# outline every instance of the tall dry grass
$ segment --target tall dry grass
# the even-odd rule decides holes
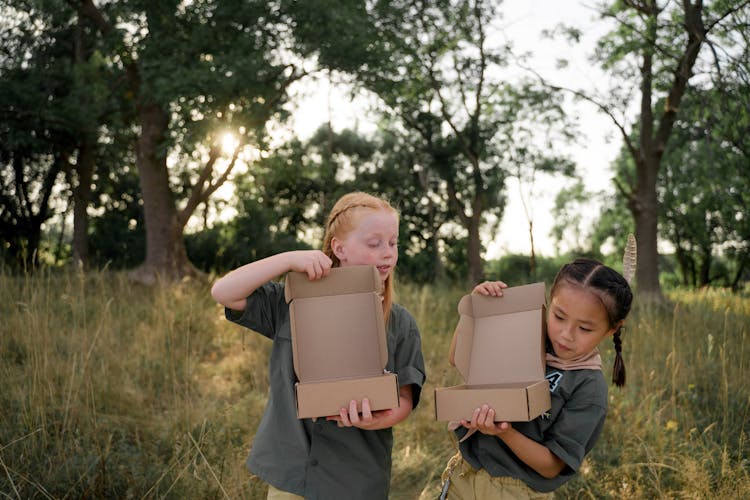
[[[224,321],[222,309],[210,299],[208,285],[192,283],[151,289],[129,284],[122,274],[109,272],[85,274],[47,272],[31,277],[0,276],[0,493],[9,498],[264,498],[265,487],[246,472],[244,461],[265,404],[269,341]],[[558,492],[561,498],[750,498],[747,425],[750,409],[750,347],[747,342],[750,328],[750,299],[714,292],[674,292],[672,306],[661,308],[637,307],[628,322],[624,346],[628,371],[628,386],[610,391],[610,412],[602,438],[575,479]],[[428,375],[420,406],[409,419],[395,429],[392,499],[436,498],[441,470],[456,446],[450,433],[433,418],[432,388],[457,383],[457,375],[445,360],[456,317],[455,307],[464,290],[446,287],[420,287],[400,284],[398,300],[414,314],[421,328]],[[611,368],[611,345],[604,348],[605,365]]]

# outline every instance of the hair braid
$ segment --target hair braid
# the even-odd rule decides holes
[[[622,343],[621,334],[622,326],[614,333],[613,338],[615,349],[615,359],[613,367],[612,380],[617,387],[621,387],[625,385],[626,379],[626,371],[624,361],[622,355]]]

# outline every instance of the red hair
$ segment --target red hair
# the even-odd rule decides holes
[[[332,248],[332,237],[342,238],[358,224],[363,215],[368,212],[383,210],[391,212],[398,216],[398,211],[385,199],[363,192],[353,192],[342,196],[334,205],[326,221],[325,232],[322,251],[333,261],[333,267],[340,267],[340,262]],[[383,305],[384,317],[387,323],[390,314],[394,293],[393,270],[385,280],[383,294]]]

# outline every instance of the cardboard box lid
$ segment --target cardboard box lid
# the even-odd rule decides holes
[[[374,376],[382,373],[388,361],[387,341],[380,295],[382,282],[375,266],[348,266],[331,269],[329,275],[318,280],[310,281],[306,273],[292,272],[287,274],[285,284],[285,298],[290,304],[290,314],[294,370],[301,382]]]
[[[460,317],[451,346],[450,361],[458,370],[468,385],[475,386],[499,383],[530,382],[543,379],[545,374],[545,283],[535,283],[528,285],[503,289],[503,297],[491,297],[477,294],[467,295],[460,300],[458,310]]]

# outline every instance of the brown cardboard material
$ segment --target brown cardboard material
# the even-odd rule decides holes
[[[296,393],[298,418],[310,418],[338,415],[341,407],[348,408],[351,400],[356,400],[360,405],[363,398],[368,398],[372,411],[394,408],[399,406],[398,384],[396,375],[384,370],[388,360],[387,341],[380,293],[383,284],[375,266],[351,266],[331,269],[329,276],[311,282],[305,273],[291,272],[287,274],[285,284],[285,297],[290,306],[290,314],[294,369],[297,376]]]
[[[496,411],[495,421],[531,421],[551,408],[549,385],[545,378],[545,288],[543,282],[503,289],[503,297],[493,297],[476,294],[466,295],[460,300],[458,308],[460,318],[454,334],[449,358],[466,382],[462,385],[435,389],[435,402],[436,420],[443,421],[471,420],[474,409],[487,404]]]

